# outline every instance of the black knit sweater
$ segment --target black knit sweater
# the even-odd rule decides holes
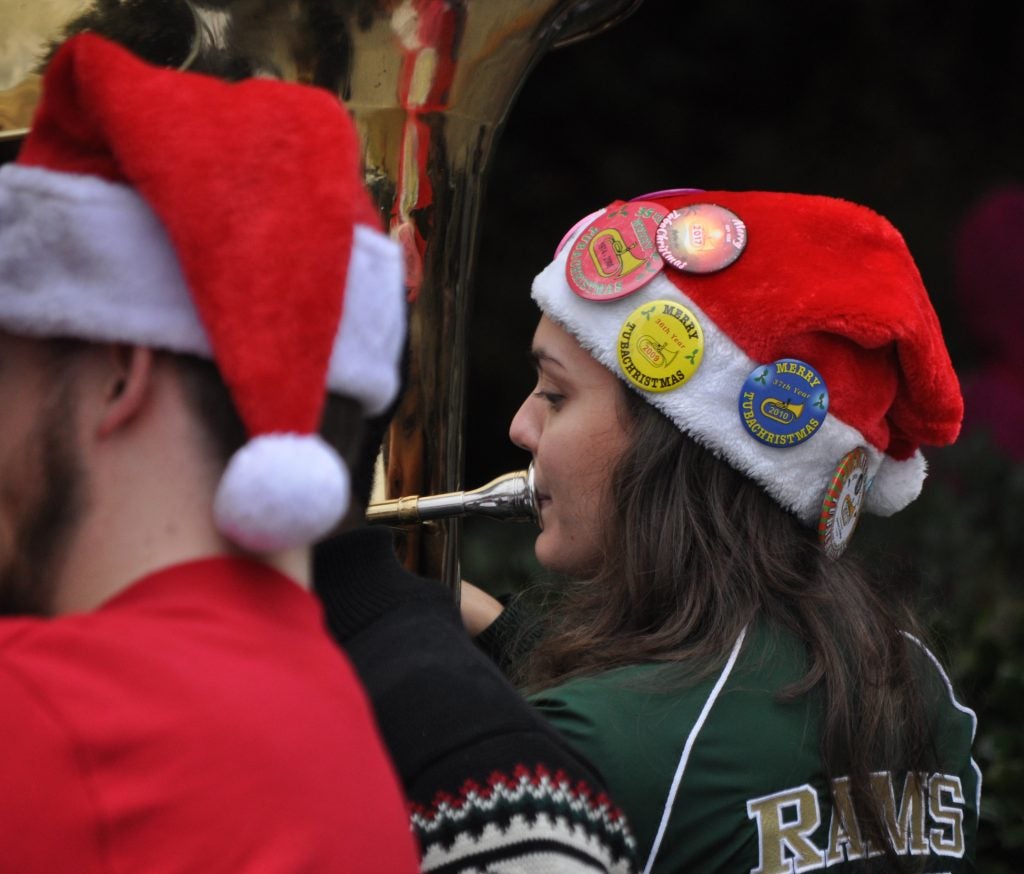
[[[335,538],[317,548],[314,567],[315,588],[325,607],[329,628],[348,654],[368,692],[409,801],[412,825],[421,847],[423,872],[466,872],[498,869],[536,872],[635,871],[635,842],[618,808],[608,799],[601,778],[522,697],[466,634],[450,594],[440,583],[412,575],[398,562],[388,530],[361,529]]]

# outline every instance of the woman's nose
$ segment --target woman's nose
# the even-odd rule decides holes
[[[512,419],[509,430],[510,439],[515,445],[533,454],[536,444],[536,431],[535,418],[530,411],[532,396],[527,396]]]

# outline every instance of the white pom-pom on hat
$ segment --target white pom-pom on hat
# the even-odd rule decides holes
[[[263,554],[305,545],[321,538],[335,528],[347,509],[350,493],[349,473],[338,453],[318,435],[282,434],[265,434],[252,439],[233,455],[221,479],[214,503],[215,522],[219,530],[237,544],[254,553]]]

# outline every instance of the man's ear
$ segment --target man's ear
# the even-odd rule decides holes
[[[151,348],[122,344],[111,344],[107,349],[109,367],[105,384],[104,410],[99,422],[97,433],[99,437],[107,437],[131,421],[143,407],[152,385],[154,354]]]

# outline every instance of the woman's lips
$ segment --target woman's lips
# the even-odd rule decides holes
[[[551,502],[551,495],[545,491],[542,485],[534,481],[534,497],[539,516],[542,512]]]

